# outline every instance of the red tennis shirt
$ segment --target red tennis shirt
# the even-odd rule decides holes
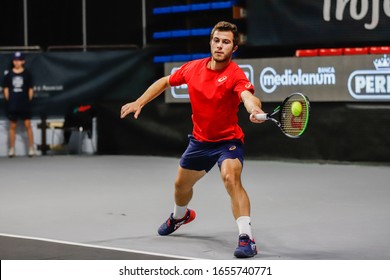
[[[183,84],[187,84],[192,109],[193,135],[198,141],[209,142],[237,139],[244,141],[244,134],[238,123],[238,117],[237,115],[241,101],[240,95],[245,89],[254,94],[254,88],[241,68],[233,61],[224,70],[216,71],[206,67],[211,57],[188,62],[183,65],[169,77],[169,82],[171,86],[178,86]]]

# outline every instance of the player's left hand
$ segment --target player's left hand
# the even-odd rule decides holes
[[[139,102],[136,101],[134,102],[128,103],[122,106],[121,108],[120,117],[123,118],[127,116],[128,114],[133,113],[134,113],[134,117],[136,120],[141,112],[142,106],[137,103]]]

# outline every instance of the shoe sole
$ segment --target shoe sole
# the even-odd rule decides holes
[[[247,258],[254,257],[254,256],[258,254],[256,253],[249,255],[246,254],[241,252],[235,252],[234,255],[236,258]]]

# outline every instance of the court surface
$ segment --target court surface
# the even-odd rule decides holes
[[[171,236],[162,237],[157,235],[157,229],[167,218],[173,207],[173,182],[176,175],[178,158],[130,156],[68,156],[57,156],[0,158],[0,256],[1,260],[14,259],[226,259],[234,259],[233,251],[237,244],[237,228],[231,213],[229,199],[220,179],[219,171],[216,167],[196,185],[193,199],[189,207],[197,211],[197,217],[192,223],[183,226]],[[390,260],[390,166],[281,161],[257,160],[246,160],[242,180],[251,199],[253,232],[260,252],[254,259],[275,260]]]

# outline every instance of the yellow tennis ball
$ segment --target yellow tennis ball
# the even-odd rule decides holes
[[[294,116],[296,116],[296,117],[301,115],[302,111],[302,104],[298,101],[294,101],[291,106],[291,111]]]

